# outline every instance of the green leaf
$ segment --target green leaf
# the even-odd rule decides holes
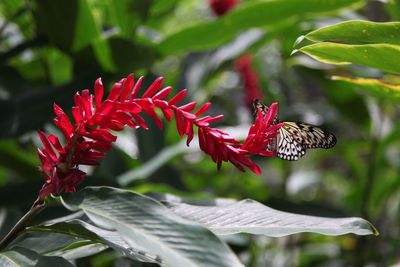
[[[400,56],[400,46],[395,45],[383,44],[352,45],[339,44],[327,42],[325,43],[319,43],[313,44],[303,47],[298,50],[321,62],[333,64],[356,64],[364,66],[371,67],[394,73],[400,73],[400,64],[398,64],[398,59]]]
[[[12,169],[17,172],[22,176],[29,177],[37,173],[37,165],[39,165],[39,162],[36,156],[32,155],[33,154],[26,153],[27,151],[22,149],[15,141],[0,141],[0,156],[2,159],[0,163],[0,166],[3,166]]]
[[[173,9],[180,0],[157,0],[159,1],[155,1],[150,10],[150,16],[154,17],[158,17],[168,13],[169,11],[173,10]]]
[[[68,260],[76,260],[76,259],[88,257],[99,253],[109,248],[108,246],[100,243],[93,243],[89,241],[84,241],[80,242],[76,242],[71,245],[59,250],[53,251],[52,253],[48,253],[49,256],[59,256],[64,258]]]
[[[33,250],[38,253],[48,256],[59,256],[69,260],[81,258],[96,254],[108,248],[108,246],[102,243],[100,238],[98,236],[87,230],[79,224],[54,223],[49,226],[33,226],[28,228],[29,233],[22,236],[23,237],[13,244],[19,247],[22,247]]]
[[[156,51],[151,47],[139,44],[129,40],[118,37],[112,37],[107,39],[99,39],[94,42],[77,53],[75,62],[74,71],[78,73],[83,73],[89,70],[93,72],[93,73],[105,71],[113,72],[118,71],[123,72],[132,71],[136,72],[142,68],[149,69],[156,58]]]
[[[61,257],[49,256],[44,256],[37,253],[31,250],[24,248],[20,247],[16,247],[11,250],[0,252],[0,265],[7,267],[22,267],[20,266],[28,267],[32,266],[33,267],[60,266],[58,267],[68,267],[75,266],[65,259]]]
[[[164,38],[159,45],[161,52],[165,54],[170,54],[190,49],[195,50],[204,50],[216,47],[230,40],[243,30],[256,27],[268,26],[280,23],[284,20],[296,18],[309,14],[315,15],[316,13],[326,12],[352,5],[361,1],[353,0],[334,0],[330,1],[320,0],[307,0],[309,1],[295,0],[288,1],[282,0],[259,0],[257,1],[247,1],[217,20],[204,22],[183,29],[169,35]]]
[[[400,67],[397,59],[400,55],[400,22],[377,23],[366,21],[348,21],[315,30],[299,38],[296,45],[298,46],[304,38],[317,43],[303,46],[293,52],[300,51],[308,55],[321,62],[333,64],[356,64],[395,73],[400,73]]]
[[[216,199],[213,204],[210,200],[205,204],[196,205],[192,204],[186,204],[187,200],[182,199],[178,197],[173,198],[169,196],[166,201],[167,205],[172,211],[186,219],[200,223],[204,225],[218,235],[222,235],[240,233],[248,233],[275,237],[279,237],[302,232],[310,232],[328,235],[341,235],[349,233],[353,233],[359,235],[379,235],[374,226],[364,219],[355,217],[347,218],[330,218],[296,214],[276,210],[250,199],[240,201]]]
[[[62,50],[70,52],[75,52],[86,46],[99,37],[100,35],[89,5],[87,0],[61,0],[57,1],[47,0],[36,0],[36,18],[39,29],[46,34],[52,43],[53,43]]]
[[[361,21],[358,20],[354,21],[348,21],[325,27],[312,31],[303,37],[315,42],[332,42],[346,44],[387,44],[400,45],[400,22],[389,22],[381,23],[366,21]]]
[[[83,210],[92,222],[96,224],[95,229],[113,233],[123,240],[132,249],[142,251],[149,255],[153,255],[155,259],[161,259],[162,263],[168,266],[183,266],[187,267],[194,266],[243,266],[227,246],[208,230],[195,223],[183,219],[172,212],[155,200],[129,191],[105,187],[90,187],[62,198],[63,204],[71,210]],[[89,223],[84,227],[90,227]]]
[[[71,80],[72,76],[72,62],[70,57],[58,49],[51,47],[41,49],[41,53],[34,54],[34,56],[31,60],[22,62],[19,60],[15,60],[12,64],[24,78],[30,81],[36,81],[40,83],[50,78],[53,85],[60,85],[65,83]]]
[[[2,27],[6,25],[4,23],[11,22],[18,26],[18,30],[26,37],[30,38],[34,35],[35,31],[35,27],[32,16],[27,4],[24,0],[14,0],[10,1],[0,1],[0,12],[2,19]],[[1,38],[7,37],[3,33]]]
[[[342,82],[350,85],[355,88],[364,90],[377,96],[385,98],[393,101],[400,102],[400,85],[394,84],[389,83],[382,80],[367,78],[353,78],[338,76],[333,76],[331,79],[335,81]]]
[[[48,232],[50,233],[31,233],[27,235],[23,235],[22,238],[18,240],[15,244],[19,247],[23,247],[34,251],[41,254],[44,254],[64,247],[70,245],[70,244],[79,240],[79,238],[64,234],[53,232],[54,233]]]
[[[56,49],[52,49],[50,48],[45,55],[47,56],[47,61],[48,69],[52,82],[53,85],[61,85],[65,83],[70,81],[72,78],[72,61],[70,57],[60,51]]]
[[[98,1],[95,4],[97,13],[102,13],[101,18],[103,25],[111,25],[115,26],[116,32],[117,35],[125,38],[130,39],[135,36],[136,29],[143,21],[148,15],[153,4],[153,0],[147,1],[117,0],[119,1],[108,0]]]
[[[73,236],[79,236],[83,238],[88,238],[93,242],[99,242],[96,244],[103,244],[109,247],[134,260],[145,262],[155,263],[162,264],[162,263],[158,257],[136,248],[129,245],[124,239],[117,231],[111,230],[107,230],[84,221],[79,219],[73,219],[65,222],[59,222],[52,224],[48,224],[44,226],[37,226],[32,230],[38,231],[42,231],[64,233]]]

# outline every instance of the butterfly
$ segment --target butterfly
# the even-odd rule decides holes
[[[305,155],[307,149],[314,148],[324,148],[326,149],[335,146],[336,142],[336,137],[332,134],[316,126],[302,122],[288,122],[284,121],[282,126],[279,130],[278,134],[266,148],[268,150],[275,151],[277,156],[278,157],[285,160],[294,161]],[[256,118],[259,108],[263,114],[266,114],[268,110],[267,106],[255,98],[252,102],[252,107],[253,117]],[[281,123],[281,122],[276,115],[273,124]]]

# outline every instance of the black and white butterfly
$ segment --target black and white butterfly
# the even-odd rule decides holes
[[[266,149],[268,150],[275,151],[277,156],[282,159],[292,161],[297,160],[306,153],[306,149],[315,148],[330,148],[336,145],[336,137],[332,134],[316,126],[301,122],[282,122],[276,117],[272,124],[283,123],[283,125],[279,130],[278,134]],[[253,117],[256,118],[259,108],[264,115],[268,112],[268,107],[256,99],[252,101]]]

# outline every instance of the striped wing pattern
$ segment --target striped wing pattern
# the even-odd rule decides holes
[[[266,149],[275,151],[278,157],[285,160],[294,161],[305,155],[306,149],[315,148],[332,148],[336,143],[336,137],[332,134],[316,126],[302,122],[283,122],[283,126],[280,128],[278,136],[271,142]],[[253,116],[256,117],[258,108],[265,114],[268,111],[268,107],[259,101],[257,100],[253,100]],[[273,123],[275,124],[280,122],[277,117]]]

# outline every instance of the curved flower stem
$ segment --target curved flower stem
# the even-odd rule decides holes
[[[25,230],[27,223],[38,214],[45,208],[45,203],[39,203],[35,202],[35,203],[31,208],[14,226],[10,231],[0,242],[0,251],[1,251],[7,247],[9,243],[10,243],[24,230]]]

